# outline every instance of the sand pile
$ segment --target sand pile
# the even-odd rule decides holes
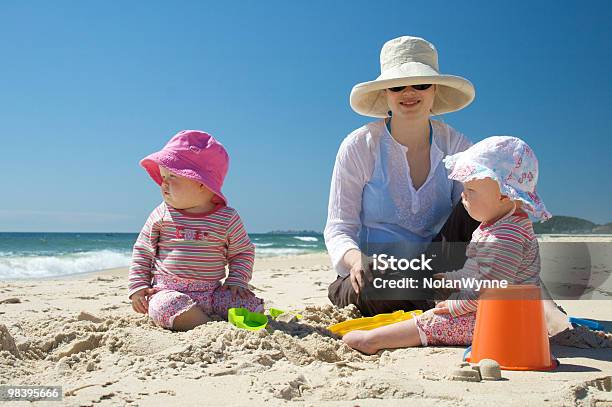
[[[551,344],[587,349],[592,348],[598,349],[605,348],[612,348],[612,333],[605,333],[607,332],[593,330],[583,326],[578,326],[572,329],[567,329],[550,338]]]
[[[303,319],[288,323],[271,320],[267,328],[259,331],[251,331],[238,329],[222,321],[214,321],[188,332],[180,333],[179,344],[158,353],[154,357],[163,363],[171,361],[189,364],[199,363],[204,365],[225,362],[247,356],[248,361],[242,364],[243,369],[258,370],[271,367],[277,362],[282,360],[298,366],[307,365],[317,361],[331,363],[343,360],[360,359],[360,354],[350,349],[324,328],[331,324],[340,322],[359,314],[355,307],[332,311],[332,306],[311,306],[302,311]],[[166,365],[173,368],[176,363]]]
[[[73,372],[89,372],[97,370],[109,363],[124,367],[123,371],[131,373],[140,378],[173,376],[190,367],[196,370],[212,367],[207,373],[214,376],[249,372],[258,372],[272,368],[279,361],[297,366],[303,366],[318,362],[330,363],[361,360],[362,356],[345,345],[324,328],[328,325],[359,316],[358,312],[353,306],[339,311],[330,306],[311,306],[302,311],[303,319],[288,323],[271,320],[266,330],[250,331],[238,329],[223,321],[214,321],[188,332],[171,332],[155,326],[145,317],[130,315],[106,318],[82,312],[74,317],[24,321],[11,327],[12,335],[5,326],[0,326],[0,338],[2,345],[0,356],[0,364],[16,368],[19,364],[30,365],[41,363],[52,370],[59,376]],[[16,375],[14,370],[1,369],[0,382],[5,383]],[[28,374],[26,369],[18,376]]]
[[[567,392],[568,394],[566,399],[572,401],[573,405],[578,406],[608,406],[612,404],[609,395],[612,391],[612,376],[604,376],[591,380],[589,380],[579,384],[571,386]]]
[[[16,358],[20,358],[20,354],[16,346],[14,339],[11,335],[6,326],[0,323],[0,351],[9,353]]]

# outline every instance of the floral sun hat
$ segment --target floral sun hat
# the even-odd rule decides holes
[[[444,159],[445,167],[451,171],[447,178],[461,182],[465,182],[477,179],[491,178],[499,184],[501,193],[514,200],[523,201],[525,210],[538,220],[548,220],[552,215],[548,211],[536,192],[536,187],[538,176],[538,161],[532,149],[521,139],[508,136],[494,136],[485,139],[475,144],[463,152],[448,156]]]
[[[196,181],[204,185],[215,194],[213,202],[227,205],[227,200],[221,191],[222,186],[229,167],[229,157],[223,145],[209,134],[198,130],[183,130],[172,137],[163,149],[148,156],[141,160],[140,164],[158,185],[162,185],[162,178],[160,173],[159,166],[163,166],[171,172]]]

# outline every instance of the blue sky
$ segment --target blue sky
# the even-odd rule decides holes
[[[492,134],[510,134],[523,138],[533,147],[540,161],[539,192],[552,214],[578,216],[600,223],[612,221],[611,159],[612,141],[612,50],[610,46],[612,5],[609,1],[419,2],[248,1],[236,3],[196,1],[160,2],[3,1],[0,5],[0,131],[2,157],[3,191],[0,207],[0,231],[138,231],[151,209],[160,202],[159,190],[137,163],[142,157],[161,148],[176,131],[189,128],[210,131],[227,147],[232,161],[224,191],[252,233],[278,229],[324,229],[330,177],[338,145],[348,133],[371,120],[352,112],[347,99],[354,84],[373,79],[379,74],[379,51],[385,41],[401,35],[417,35],[432,41],[438,49],[441,71],[466,77],[476,85],[476,101],[465,110],[443,116],[444,120],[476,142]]]

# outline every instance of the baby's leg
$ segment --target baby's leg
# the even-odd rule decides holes
[[[194,306],[186,311],[176,316],[173,322],[172,329],[178,331],[186,331],[194,328],[197,326],[204,324],[211,319],[203,312],[201,308],[197,306]]]
[[[154,294],[149,301],[149,315],[156,324],[164,328],[178,330],[188,330],[207,322],[209,319],[205,313],[199,308],[194,300],[189,295],[177,291],[164,289]]]
[[[421,341],[424,346],[434,346],[439,345],[446,346],[469,345],[472,341],[472,337],[475,325],[475,313],[471,313],[455,317],[448,314],[435,314],[430,310],[417,317],[416,322],[418,328],[421,335]]]
[[[353,348],[367,354],[372,354],[382,349],[421,346],[421,341],[420,336],[416,325],[415,318],[408,320],[384,326],[367,331],[352,331],[343,336],[343,341]]]

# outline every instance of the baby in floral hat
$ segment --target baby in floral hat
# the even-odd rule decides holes
[[[229,157],[223,146],[209,134],[195,130],[184,130],[175,135],[162,150],[146,157],[140,163],[156,183],[160,185],[163,202],[153,210],[140,233],[134,246],[132,263],[129,272],[128,294],[135,312],[147,313],[158,326],[175,330],[187,330],[208,321],[211,314],[226,318],[229,307],[243,307],[255,312],[263,312],[263,301],[255,296],[248,288],[254,261],[254,247],[236,210],[228,206],[221,188],[228,169]]]
[[[468,258],[462,269],[452,272],[435,274],[434,278],[456,280],[466,277],[474,277],[481,280],[504,280],[509,284],[539,284],[540,260],[538,244],[529,215],[538,220],[545,220],[551,217],[535,190],[538,177],[538,162],[531,148],[520,138],[505,136],[494,136],[483,140],[464,151],[445,158],[444,162],[449,172],[448,177],[463,184],[462,202],[470,216],[482,223],[474,232],[466,253]],[[413,319],[366,331],[351,331],[342,338],[348,345],[365,353],[376,353],[379,349],[435,345],[471,345],[478,299],[475,291],[460,291],[453,298],[438,303],[435,308]]]

